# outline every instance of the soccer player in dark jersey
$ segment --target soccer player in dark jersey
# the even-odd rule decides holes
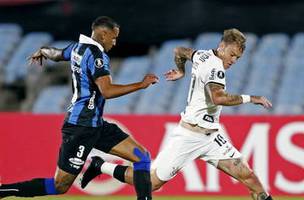
[[[42,65],[44,59],[49,59],[55,61],[71,61],[71,67],[73,90],[73,96],[62,129],[62,143],[60,149],[57,168],[54,178],[36,178],[28,181],[10,184],[2,184],[0,187],[0,198],[10,196],[27,197],[62,194],[66,193],[83,167],[88,155],[93,148],[115,155],[133,162],[134,172],[134,183],[138,200],[148,200],[152,199],[151,192],[150,169],[150,156],[146,149],[135,141],[132,137],[125,133],[115,124],[107,122],[102,118],[105,100],[117,97],[146,88],[158,81],[158,77],[153,74],[147,74],[141,82],[124,85],[113,84],[110,73],[109,58],[106,53],[115,45],[119,32],[119,26],[113,19],[103,16],[97,18],[92,24],[92,33],[91,37],[80,35],[79,42],[71,44],[64,49],[60,49],[49,47],[42,47],[31,56],[31,62],[37,62]],[[118,177],[125,176],[119,172],[115,174]]]

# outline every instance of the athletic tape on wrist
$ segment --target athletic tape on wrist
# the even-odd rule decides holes
[[[243,95],[245,94],[241,95],[242,99],[242,103],[244,104],[245,103],[250,103],[251,99],[250,95]]]

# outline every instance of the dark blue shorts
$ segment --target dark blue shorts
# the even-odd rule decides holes
[[[65,122],[62,128],[62,143],[60,149],[58,161],[58,167],[66,172],[76,175],[80,173],[87,158],[93,147],[94,148],[107,153],[115,146],[127,138],[129,135],[124,132],[115,124],[104,121],[102,127],[88,127],[80,126],[72,124]]]

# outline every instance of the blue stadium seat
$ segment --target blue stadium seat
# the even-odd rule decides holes
[[[13,37],[17,36],[21,36],[23,31],[22,30],[21,26],[17,24],[11,23],[0,23],[0,34],[3,35],[9,35]]]
[[[191,71],[192,65],[190,62],[186,63],[185,72],[186,70],[185,77],[175,82],[176,85],[177,83],[177,87],[175,87],[175,92],[174,92],[172,100],[170,101],[168,113],[173,114],[178,114],[182,112],[187,104],[188,93],[190,85],[191,77]]]
[[[128,84],[132,82],[137,82],[141,81],[146,73],[148,73],[149,69],[151,65],[151,60],[148,56],[144,56],[142,57],[130,57],[125,59],[122,63],[120,67],[120,70],[114,78],[114,83],[121,84]],[[105,113],[113,113],[117,114],[124,113],[128,113],[132,112],[133,109],[136,104],[139,97],[143,92],[144,91],[137,91],[137,92],[126,95],[118,98],[112,99],[111,99],[106,103],[105,108]]]
[[[203,33],[198,36],[196,40],[195,40],[193,45],[194,49],[213,49],[217,48],[218,45],[220,41],[222,36],[221,33],[213,32],[215,33]]]
[[[281,33],[268,34],[259,38],[254,34],[250,33],[246,33],[247,40],[246,45],[246,50],[243,55],[232,68],[226,71],[227,92],[234,94],[242,94],[263,95],[270,99],[274,105],[274,109],[268,110],[256,105],[250,104],[243,105],[236,107],[223,107],[223,114],[302,114],[304,111],[304,90],[300,90],[297,86],[304,85],[304,70],[302,70],[304,63],[304,33],[297,33],[290,40],[288,35]],[[175,82],[166,82],[162,74],[175,66],[173,49],[178,46],[192,47],[190,40],[171,40],[163,43],[159,50],[155,53],[153,57],[134,57],[126,58],[122,63],[117,74],[114,74],[113,79],[115,83],[127,84],[131,82],[140,81],[146,73],[150,72],[160,76],[160,81],[148,89],[140,91],[115,99],[108,100],[105,107],[105,112],[113,114],[118,113],[125,114],[129,113],[150,114],[178,114],[183,111],[186,105],[191,75],[191,64],[189,61],[186,66],[186,77]],[[193,43],[194,49],[205,49],[216,48],[221,38],[221,33],[201,33]],[[0,41],[10,41],[0,47],[0,64],[12,47],[18,43],[18,37],[11,37],[6,34],[1,34],[1,24],[0,26]],[[20,70],[20,67],[5,67],[6,81],[10,83],[17,78],[22,78],[26,72],[25,68]],[[51,45],[61,48],[68,45],[69,41],[63,41],[59,43],[55,42]],[[37,101],[34,110],[41,110],[42,104]],[[58,107],[52,108],[55,112],[59,112],[58,103],[53,103]],[[44,102],[45,97],[40,97],[39,102]],[[21,66],[21,64],[15,63],[14,66]]]
[[[244,89],[242,93],[263,96],[265,96],[271,100],[276,101],[276,97],[277,95],[275,91],[278,90],[279,85],[281,77],[281,72],[284,68],[284,56],[289,44],[289,37],[285,34],[278,33],[276,34],[268,34],[263,36],[260,41],[255,51],[252,56],[250,71],[247,84]],[[245,106],[238,110],[241,112],[250,113],[254,108],[253,106],[252,108]],[[260,110],[263,113],[269,113],[259,108],[256,112]]]
[[[11,54],[13,54],[15,49],[19,42],[22,34],[22,29],[19,25],[15,24],[0,24],[0,67],[0,71],[4,70],[5,67],[7,63],[10,58]],[[0,75],[4,77],[3,73]]]
[[[66,85],[59,85],[57,86],[50,86],[41,91],[33,106],[32,111],[32,112],[37,113],[61,113],[65,112],[67,107],[70,100],[71,93],[70,92],[70,86]]]
[[[16,49],[15,53],[11,59],[8,63],[4,70],[6,77],[5,75],[5,80],[4,80],[6,84],[11,84],[18,80],[23,79],[24,79],[27,74],[27,70],[28,62],[27,58],[38,49],[42,46],[48,44],[52,41],[52,36],[48,33],[44,33],[34,32],[28,34],[22,39],[21,43],[17,49]]]
[[[135,113],[149,113],[154,114],[167,113],[169,108],[171,99],[174,95],[175,91],[175,88],[178,88],[178,83],[168,82],[164,79],[163,74],[167,71],[175,67],[174,59],[174,55],[173,48],[180,46],[191,47],[191,44],[189,40],[171,40],[164,43],[154,57],[152,63],[151,72],[154,73],[160,77],[159,83],[154,85],[146,91],[140,96],[139,101],[135,108]]]

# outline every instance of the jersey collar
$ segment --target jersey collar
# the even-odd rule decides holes
[[[79,43],[90,44],[97,46],[100,50],[100,51],[104,52],[104,48],[97,42],[93,40],[93,39],[82,34],[80,34],[79,41]]]
[[[221,65],[223,68],[225,70],[222,59],[220,59],[217,55],[217,53],[215,49],[211,49],[211,51],[214,55],[217,60],[221,63]]]

